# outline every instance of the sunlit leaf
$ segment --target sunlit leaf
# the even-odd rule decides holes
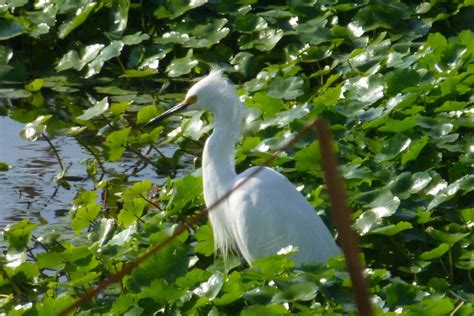
[[[205,282],[201,283],[199,287],[198,287],[192,292],[195,294],[199,296],[206,296],[211,300],[213,300],[219,293],[221,289],[224,282],[224,275],[220,272],[216,272]]]
[[[141,109],[140,110],[137,115],[137,124],[142,124],[151,120],[152,118],[156,117],[158,113],[156,107],[152,105],[148,105],[150,106],[146,106]]]
[[[270,82],[268,94],[273,98],[294,99],[300,96],[304,93],[303,88],[304,84],[304,80],[300,77],[294,77],[284,78],[278,77]]]
[[[108,100],[107,97],[106,97],[101,100],[97,102],[93,106],[89,108],[81,115],[76,117],[76,119],[80,120],[85,121],[89,120],[93,118],[101,115],[108,110],[109,106]]]
[[[101,69],[105,62],[115,57],[119,56],[124,46],[123,42],[119,41],[112,41],[109,45],[102,49],[96,57],[88,64],[88,68],[86,78],[90,77],[100,72]]]
[[[195,236],[196,240],[198,241],[194,248],[196,252],[204,255],[207,256],[214,254],[214,242],[213,233],[211,227],[208,225],[203,225],[199,227],[200,228],[196,231]]]
[[[426,135],[424,136],[410,144],[409,148],[406,152],[402,154],[402,161],[401,159],[402,164],[405,164],[410,161],[415,160],[416,160],[421,152],[428,142],[428,138]]]
[[[384,226],[380,228],[375,229],[369,233],[375,234],[379,234],[388,236],[392,236],[399,233],[400,232],[409,229],[413,227],[410,223],[401,221],[403,222],[400,222],[395,225],[390,225]]]
[[[107,154],[107,159],[110,161],[117,161],[122,155],[125,151],[125,146],[127,142],[129,134],[131,129],[126,127],[125,129],[113,132],[108,135],[105,141],[105,145],[108,149]]]
[[[424,252],[420,255],[420,259],[427,260],[431,260],[435,258],[437,258],[443,255],[448,251],[450,247],[449,245],[445,243],[441,243],[439,246],[429,251]]]
[[[71,33],[75,29],[85,22],[94,9],[98,3],[86,1],[82,1],[84,6],[78,7],[74,15],[67,21],[63,23],[59,26],[58,33],[59,38],[63,39]]]
[[[124,226],[129,226],[142,216],[143,212],[148,204],[148,202],[142,198],[129,198],[124,201],[124,205],[123,209],[119,213],[117,218],[120,224]]]
[[[96,218],[100,211],[100,206],[96,204],[88,204],[88,205],[81,207],[80,208],[76,210],[74,217],[72,221],[71,226],[76,233],[78,233],[83,229],[87,227],[90,223],[90,222]]]
[[[53,116],[51,115],[48,115],[44,116],[40,116],[35,119],[35,121],[26,124],[24,128],[21,130],[20,135],[23,138],[30,141],[36,141],[46,129],[46,125],[44,124]]]
[[[291,284],[284,287],[281,292],[277,293],[272,299],[272,303],[282,303],[296,301],[305,301],[313,299],[316,295],[318,291],[318,287],[314,283],[310,282],[300,282]]]
[[[168,66],[166,70],[169,76],[172,77],[178,77],[189,73],[198,63],[198,61],[194,59],[192,59],[193,54],[193,50],[189,50],[186,56],[182,58],[178,58],[171,61],[170,65]]]
[[[28,245],[30,241],[33,231],[37,224],[30,223],[28,219],[24,219],[19,222],[14,224],[11,224],[4,228],[3,230],[5,238],[8,243],[8,248],[12,250],[21,251],[25,249]]]
[[[43,84],[44,80],[39,78],[40,79],[36,79],[26,85],[25,84],[25,89],[31,92],[36,92],[40,90],[43,86]]]

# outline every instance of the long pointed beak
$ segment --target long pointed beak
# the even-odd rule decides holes
[[[160,115],[154,118],[145,124],[144,127],[152,126],[156,125],[163,120],[169,117],[186,109],[191,103],[187,102],[185,100],[172,108],[166,111]]]

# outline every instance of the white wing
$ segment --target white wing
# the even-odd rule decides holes
[[[282,248],[291,245],[299,248],[299,252],[293,256],[297,264],[304,262],[318,262],[325,263],[329,257],[337,255],[340,251],[327,227],[303,195],[297,191],[291,182],[286,178],[270,168],[265,168],[234,192],[228,200],[228,215],[234,217],[229,221],[236,242],[245,259],[250,262],[259,257],[275,254]],[[234,186],[253,172],[254,167],[239,175]]]

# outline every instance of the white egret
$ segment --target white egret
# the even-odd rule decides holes
[[[292,257],[298,265],[304,262],[314,262],[325,263],[329,257],[338,255],[340,251],[328,229],[309,203],[287,178],[270,168],[265,168],[237,189],[225,200],[209,212],[210,219],[213,230],[216,250],[221,251],[225,258],[229,251],[238,251],[250,265],[257,258],[275,254],[284,247],[292,246],[300,249]],[[237,95],[235,88],[223,75],[222,70],[214,69],[205,77],[191,87],[184,101],[152,120],[147,125],[153,124],[173,114],[186,110],[203,110],[211,112],[214,117],[214,131],[206,141],[202,156],[202,170],[204,197],[207,208],[249,175],[256,167],[250,168],[239,174],[235,172],[234,147],[239,139],[246,108]]]

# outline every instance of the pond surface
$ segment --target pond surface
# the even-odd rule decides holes
[[[69,181],[71,188],[67,189],[61,186],[55,181],[55,177],[60,171],[60,167],[52,149],[45,140],[39,139],[35,142],[26,141],[18,135],[25,124],[16,122],[7,117],[0,116],[0,160],[12,166],[8,171],[0,172],[0,228],[28,217],[35,222],[41,222],[46,221],[50,223],[56,222],[62,217],[66,216],[78,189],[93,189],[93,182],[87,178],[86,167],[84,161],[93,157],[73,139],[67,136],[60,136],[50,139],[57,149],[65,166],[69,168],[67,175],[73,177],[79,181]],[[118,172],[125,172],[134,166],[137,161],[135,157],[125,157],[118,163],[107,163],[105,168],[112,168]],[[165,179],[159,178],[151,166],[148,166],[137,175],[131,176],[130,180],[150,179],[155,182],[162,183]],[[171,147],[161,147],[160,149],[166,156],[171,156],[175,149]]]

